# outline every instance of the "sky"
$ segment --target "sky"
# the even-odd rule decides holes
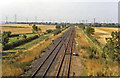
[[[17,21],[35,21],[39,22],[40,21],[63,22],[85,22],[86,19],[88,23],[89,22],[93,22],[94,17],[96,20],[96,22],[118,22],[118,1],[120,0],[1,0],[0,3],[0,21],[6,21],[6,17],[7,19],[7,21],[15,21],[15,14],[16,16]]]

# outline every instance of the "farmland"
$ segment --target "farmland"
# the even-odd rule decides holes
[[[111,47],[114,48],[114,45],[110,45],[111,44],[109,40],[107,41],[106,42],[106,38],[111,39],[111,42],[113,42],[115,38],[113,38],[118,36],[111,35],[111,32],[116,32],[116,33],[118,32],[118,28],[100,27],[91,27],[89,28],[89,25],[88,27],[86,26],[83,30],[83,27],[82,26],[78,26],[77,28],[76,26],[76,30],[77,38],[76,36],[77,45],[76,47],[78,52],[81,57],[82,58],[80,58],[82,62],[81,62],[83,66],[81,76],[87,76],[85,75],[90,76],[119,76],[119,69],[118,71],[119,65],[118,67],[119,62],[116,62],[119,60],[113,60],[114,58],[111,58],[110,55],[113,56],[114,56],[114,51],[112,55],[111,53],[113,52],[109,49],[112,48],[109,46],[113,46]],[[94,31],[90,31],[93,32],[94,32],[92,35],[86,32],[88,31],[91,32],[88,30],[86,29],[90,28],[88,29],[92,28],[90,29]],[[115,59],[119,58],[116,56],[115,56]],[[116,54],[118,51],[119,50],[116,50]],[[84,38],[83,39],[83,40],[80,39]],[[94,30],[92,29],[95,29],[95,31]],[[104,54],[105,51],[105,56]],[[82,44],[81,42],[82,40]]]
[[[95,30],[94,36],[101,44],[105,45],[106,41],[105,38],[110,37],[111,37],[111,32],[116,31],[118,31],[118,28],[104,27],[93,27]]]
[[[52,30],[56,30],[56,26],[54,25],[37,25],[37,27],[41,29],[42,33],[39,37],[35,39],[18,46],[15,47],[8,50],[4,50],[2,51],[3,65],[2,67],[3,69],[7,68],[8,69],[1,71],[3,72],[2,75],[7,76],[17,76],[24,73],[26,71],[30,68],[29,66],[31,62],[32,61],[38,58],[40,58],[40,55],[44,49],[48,47],[52,42],[54,40],[61,36],[62,34],[66,32],[69,28],[65,29],[63,29],[62,28],[61,33],[53,34],[57,31],[53,32],[54,31],[47,33],[44,34],[44,32],[47,32],[45,31],[50,29]],[[2,25],[2,34],[5,31],[10,31],[12,36],[8,38],[10,39],[9,40],[7,44],[12,44],[22,40],[26,40],[28,38],[33,37],[39,34],[37,33],[33,33],[32,30],[32,26],[22,24],[18,25],[20,24],[11,24],[13,25],[9,24],[10,25],[5,24],[7,25]],[[23,37],[23,35],[26,35],[26,38]],[[29,29],[27,32],[26,29]],[[9,64],[11,65],[8,65]],[[12,73],[9,73],[10,72]],[[7,74],[8,73],[10,74]]]
[[[80,56],[72,56],[71,66],[71,70],[70,75],[72,76],[73,73],[71,72],[75,72],[77,77],[78,76],[116,76],[120,73],[117,71],[118,65],[117,67],[118,62],[116,61],[112,61],[109,54],[108,56],[106,52],[106,58],[104,54],[103,56],[104,51],[103,49],[107,43],[106,38],[110,37],[112,39],[111,32],[116,31],[118,31],[118,28],[100,27],[92,27],[84,25],[77,25],[69,27],[69,25],[41,25],[17,24],[3,24],[5,25],[1,25],[2,29],[2,33],[4,33],[5,30],[8,34],[9,39],[5,46],[7,45],[9,49],[6,49],[2,51],[3,64],[2,68],[4,69],[7,68],[7,69],[2,71],[4,76],[11,76],[26,75],[30,75],[34,72],[28,70],[32,69],[30,70],[34,69],[34,66],[38,67],[35,63],[31,69],[32,63],[37,62],[37,60],[42,59],[41,55],[47,52],[51,52],[49,47],[52,45],[53,48],[56,46],[57,42],[59,42],[59,39],[61,39],[60,43],[61,41],[62,45],[60,46],[63,46],[63,43],[65,44],[65,42],[64,41],[62,44],[62,40],[65,41],[64,39],[66,36],[66,40],[70,38],[69,37],[71,38],[71,40],[75,38],[75,44],[73,48],[75,48],[73,50]],[[71,37],[70,33],[70,29],[71,29],[71,33],[75,33],[76,32],[76,37]],[[33,26],[38,27],[37,31],[34,30],[34,33],[33,30]],[[64,36],[64,32],[66,34],[64,38],[60,36]],[[54,52],[57,52],[57,49],[54,51],[54,48],[53,51]],[[57,68],[54,70],[57,70],[58,67],[54,67]],[[61,44],[58,44],[58,48],[60,45]],[[39,28],[41,29],[39,33]],[[22,44],[16,45],[19,44],[17,43],[21,43]],[[68,36],[67,33],[69,34],[70,36]],[[54,40],[57,40],[55,43]],[[75,30],[75,32],[72,31],[73,30]],[[62,58],[62,56],[59,57]],[[77,60],[76,61],[72,61],[75,60]],[[114,66],[114,68],[111,67]],[[59,61],[61,60],[60,58]]]
[[[26,24],[5,24],[1,25],[2,29],[2,33],[4,31],[11,31],[13,35],[14,34],[19,34],[32,33],[32,25]],[[49,29],[55,30],[53,29],[55,29],[55,25],[36,25],[43,30],[41,31],[44,32]]]

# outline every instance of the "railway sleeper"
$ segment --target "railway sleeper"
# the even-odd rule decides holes
[[[70,52],[66,52],[66,55],[71,55],[71,53]]]

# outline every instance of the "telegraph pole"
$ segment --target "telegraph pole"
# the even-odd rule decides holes
[[[26,18],[26,23],[28,23],[28,18]]]
[[[96,20],[94,17],[94,25],[96,21]]]
[[[35,17],[35,22],[37,22],[37,17]]]
[[[15,24],[17,22],[17,18],[16,14],[14,15],[15,19]]]
[[[88,22],[88,20],[86,20],[86,25]]]
[[[6,23],[8,23],[8,17],[6,17]]]
[[[81,23],[81,20],[79,20],[79,23]]]

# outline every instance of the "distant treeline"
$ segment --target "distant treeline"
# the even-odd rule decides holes
[[[109,27],[120,28],[120,25],[113,23],[105,24],[107,23],[100,23],[90,24],[92,23],[87,24],[79,23],[81,24],[77,24],[81,26],[82,25],[95,27]]]
[[[55,23],[51,22],[15,22],[17,23],[13,22],[9,22],[5,24],[28,24],[30,25],[34,24],[47,25],[62,25],[63,24],[70,25],[70,23],[61,23],[53,22]]]

